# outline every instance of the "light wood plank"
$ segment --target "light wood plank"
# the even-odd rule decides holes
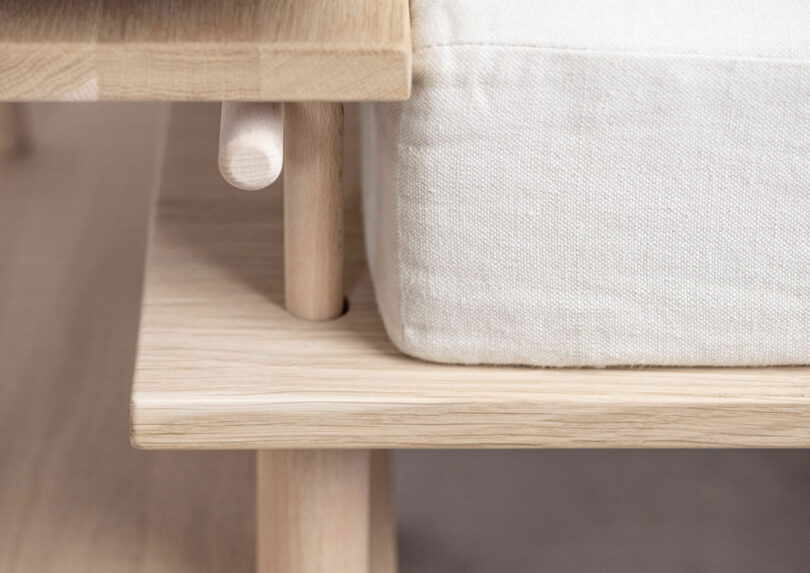
[[[140,0],[0,0],[0,100],[131,100],[164,99],[172,100],[337,101],[406,99],[410,92],[410,24],[407,0]]]
[[[251,573],[255,570],[254,493],[254,455],[249,452],[139,452],[129,447],[127,416],[137,334],[149,202],[153,191],[164,124],[162,106],[125,104],[75,105],[32,105],[31,121],[37,152],[23,158],[0,158],[0,573],[201,573]]]
[[[347,211],[347,259],[345,283],[350,305],[347,315],[333,321],[313,323],[292,318],[283,308],[281,189],[258,194],[235,194],[218,176],[214,162],[205,159],[216,155],[216,112],[209,127],[191,127],[190,109],[178,115],[170,141],[148,273],[137,370],[132,399],[132,439],[143,448],[194,448],[603,447],[810,447],[810,368],[574,370],[445,366],[418,361],[401,355],[388,340],[375,307],[371,285],[365,267],[357,212]]]

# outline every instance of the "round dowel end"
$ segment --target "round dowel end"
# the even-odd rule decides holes
[[[281,173],[283,161],[283,152],[272,145],[267,145],[268,141],[257,140],[251,141],[243,138],[232,141],[221,149],[218,162],[221,175],[228,183],[237,188],[250,191],[259,190],[267,187],[277,180]]]
[[[222,108],[218,165],[221,174],[226,181],[236,188],[247,190],[259,190],[271,185],[280,175],[283,162],[283,108],[281,104],[275,103],[223,102]]]

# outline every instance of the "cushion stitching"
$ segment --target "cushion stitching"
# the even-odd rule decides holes
[[[566,47],[513,43],[459,42],[457,43],[431,44],[415,47],[413,51],[413,56],[422,51],[441,49],[470,47],[493,48],[523,49],[552,52],[630,57],[704,59],[738,61],[759,61],[777,63],[810,64],[810,58],[789,58],[749,55],[718,54],[714,55],[696,52],[642,52],[630,50],[607,50],[587,48]]]

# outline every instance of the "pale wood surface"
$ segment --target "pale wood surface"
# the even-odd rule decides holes
[[[218,164],[221,175],[228,183],[237,188],[245,190],[259,190],[269,186],[280,176],[283,163],[283,104],[276,102],[223,102],[221,115]]]
[[[350,305],[347,315],[321,324],[297,320],[283,310],[281,190],[259,194],[234,194],[218,176],[214,164],[204,159],[216,153],[216,118],[207,127],[187,110],[177,115],[170,138],[147,281],[137,370],[132,399],[132,440],[144,448],[467,447],[641,447],[810,446],[810,368],[724,370],[720,369],[546,370],[523,368],[471,368],[431,364],[402,356],[388,341],[377,313],[363,260],[359,221],[350,210],[347,222],[347,262],[345,283]]]
[[[284,254],[285,306],[290,313],[299,318],[311,320],[328,320],[340,316],[344,308],[343,285],[343,215],[344,203],[342,183],[343,143],[343,108],[341,104],[325,103],[285,103],[284,190]]]
[[[257,535],[258,573],[367,573],[369,560],[371,453],[367,450],[268,450],[257,453]]]
[[[410,26],[407,0],[108,0],[0,0],[0,100],[132,100],[155,99],[184,100],[244,100],[267,101],[318,100],[338,101],[407,99],[410,91]]]
[[[251,573],[255,571],[254,492],[254,455],[249,452],[143,452],[129,448],[127,417],[139,313],[148,203],[153,189],[163,123],[160,106],[123,104],[75,105],[32,105],[31,121],[37,151],[21,159],[0,158],[0,573]]]

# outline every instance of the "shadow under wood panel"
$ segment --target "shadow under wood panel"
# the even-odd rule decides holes
[[[128,405],[137,331],[148,208],[159,168],[158,154],[165,129],[164,106],[124,104],[84,105],[33,105],[32,121],[37,150],[25,158],[0,158],[0,573],[80,573],[108,571],[117,573],[246,572],[254,571],[254,456],[248,453],[147,453],[131,449],[128,439]]]

